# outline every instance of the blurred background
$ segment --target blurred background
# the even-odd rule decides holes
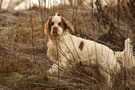
[[[77,5],[78,2],[83,5],[87,7],[88,8],[90,8],[92,4],[91,3],[95,3],[96,0],[0,0],[1,9],[16,10],[23,10],[30,9],[32,7],[40,7],[49,8],[53,8],[53,6],[65,5],[69,5],[67,6],[72,5],[70,6],[75,5],[73,6]],[[107,5],[107,3],[114,2],[112,3],[117,3],[117,0],[101,0],[102,5]],[[96,6],[94,4],[92,5]]]
[[[124,70],[120,73],[119,78],[113,88],[108,87],[104,81],[103,77],[101,77],[98,71],[89,70],[85,65],[83,66],[75,65],[76,69],[71,69],[70,73],[59,75],[50,75],[46,72],[51,66],[53,62],[50,61],[46,55],[47,48],[46,45],[47,41],[47,37],[44,33],[44,25],[50,16],[54,16],[57,11],[60,15],[64,17],[72,23],[75,29],[74,35],[87,39],[96,41],[107,46],[115,51],[122,51],[124,48],[124,42],[126,38],[130,37],[132,41],[132,44],[135,44],[135,0],[0,0],[0,90],[43,90],[47,89],[48,90],[52,89],[55,90],[59,89],[63,90],[76,90],[80,89],[85,90],[83,89],[90,90],[135,90],[135,70]]]

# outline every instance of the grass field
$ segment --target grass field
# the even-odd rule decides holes
[[[122,67],[121,71],[116,77],[112,76],[114,79],[114,84],[111,89],[105,82],[104,77],[102,77],[98,71],[98,66],[88,66],[84,64],[80,65],[78,62],[73,68],[68,69],[67,72],[62,73],[58,74],[48,74],[46,71],[51,67],[52,63],[46,55],[47,47],[46,45],[47,41],[47,37],[44,33],[44,25],[48,18],[58,12],[64,17],[70,21],[74,25],[75,31],[74,35],[101,43],[107,46],[115,51],[120,51],[124,49],[124,40],[129,36],[132,40],[134,45],[135,43],[135,3],[133,0],[129,1],[127,0],[127,2],[118,4],[120,5],[109,4],[101,9],[100,4],[98,9],[92,9],[84,8],[81,6],[76,7],[66,6],[61,6],[55,7],[51,9],[32,8],[31,10],[21,11],[16,11],[0,10],[0,90],[46,90],[44,89],[51,90],[58,90],[56,89],[63,90],[135,90],[135,70],[134,68],[130,70],[126,68]]]

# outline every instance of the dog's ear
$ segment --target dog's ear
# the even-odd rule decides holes
[[[62,20],[64,24],[66,29],[70,30],[70,32],[74,33],[74,28],[72,24],[67,20],[63,17],[62,16]]]
[[[51,27],[52,17],[49,17],[48,21],[45,23],[45,26],[44,31],[46,35],[50,35]]]

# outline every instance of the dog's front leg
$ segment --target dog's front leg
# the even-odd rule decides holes
[[[54,63],[51,68],[46,72],[51,73],[57,73],[58,71],[58,67],[60,67],[56,64],[58,63]]]
[[[66,59],[62,59],[62,61],[58,61],[52,65],[52,67],[47,71],[50,73],[58,73],[58,70],[62,70],[66,68],[67,64],[67,60]]]

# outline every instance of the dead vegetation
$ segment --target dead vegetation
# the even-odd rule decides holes
[[[98,71],[99,67],[97,66],[87,66],[82,63],[78,63],[73,67],[71,67],[63,73],[56,74],[52,75],[45,72],[48,70],[52,64],[46,56],[46,46],[47,38],[44,32],[44,24],[50,15],[54,15],[55,12],[59,12],[63,16],[67,18],[71,22],[72,22],[76,30],[74,34],[81,37],[88,39],[94,40],[100,43],[104,44],[108,46],[114,50],[123,50],[124,46],[124,42],[125,38],[130,37],[135,41],[134,37],[135,27],[134,29],[135,20],[134,16],[135,2],[134,0],[125,0],[123,4],[120,1],[118,5],[111,3],[103,8],[99,5],[101,4],[97,2],[97,10],[70,6],[58,6],[51,9],[33,8],[27,11],[14,11],[0,10],[0,89],[9,90],[7,89],[20,90],[41,90],[48,89],[46,90],[55,89],[59,89],[64,90],[62,89],[71,90],[79,89],[94,90],[135,90],[135,69],[129,70],[122,67],[122,71],[115,77],[112,75],[113,78],[115,78],[113,88],[108,87],[104,81],[104,77],[102,77]]]

